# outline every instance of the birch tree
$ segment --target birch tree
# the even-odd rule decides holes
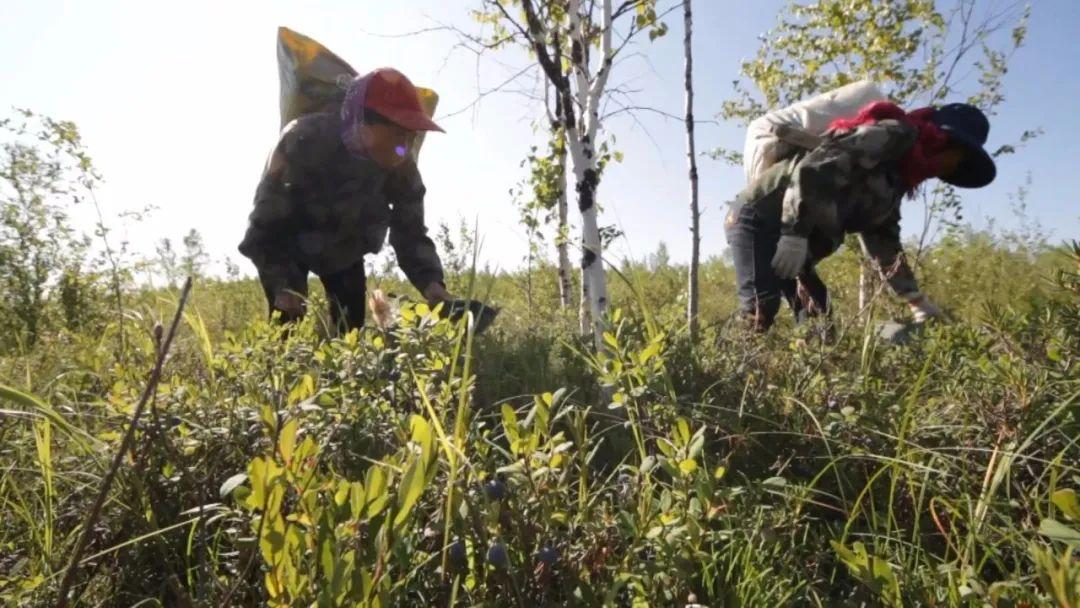
[[[477,18],[496,27],[496,40],[513,40],[527,47],[551,89],[561,110],[559,121],[572,164],[575,194],[581,217],[580,247],[581,251],[582,331],[593,333],[597,346],[601,345],[602,323],[608,303],[601,237],[597,214],[597,194],[602,166],[602,156],[597,141],[603,130],[601,108],[616,59],[632,40],[645,32],[653,39],[667,31],[656,15],[656,0],[625,0],[616,4],[611,0],[482,0],[483,9],[477,13]]]
[[[684,41],[685,71],[684,75],[685,91],[685,121],[687,136],[687,149],[690,195],[691,237],[691,257],[688,272],[688,308],[687,313],[691,342],[696,344],[698,337],[699,286],[698,280],[700,260],[700,214],[698,196],[698,175],[696,157],[693,103],[694,99],[692,37],[692,0],[683,0],[684,26]]]

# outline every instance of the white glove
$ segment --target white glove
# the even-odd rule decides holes
[[[803,271],[808,257],[808,238],[799,236],[785,235],[780,237],[775,255],[772,260],[772,266],[777,276],[783,279],[793,279]]]
[[[924,323],[931,318],[938,319],[943,315],[941,309],[924,295],[918,292],[905,295],[908,305],[913,314],[916,323]]]

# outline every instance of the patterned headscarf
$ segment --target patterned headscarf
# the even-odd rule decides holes
[[[937,175],[939,168],[934,160],[937,153],[946,147],[949,141],[948,135],[930,120],[935,108],[924,108],[907,112],[892,102],[875,102],[866,106],[854,117],[834,120],[828,131],[843,131],[852,130],[864,124],[872,124],[881,120],[892,119],[911,125],[918,130],[918,138],[912,147],[899,162],[900,173],[910,194],[924,181]]]
[[[342,140],[348,149],[356,155],[367,157],[367,151],[358,133],[358,128],[364,124],[365,114],[364,108],[366,99],[367,86],[371,78],[371,73],[363,75],[359,75],[352,79],[347,88],[340,112],[342,127]]]

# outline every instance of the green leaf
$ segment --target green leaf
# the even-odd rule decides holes
[[[688,421],[684,418],[680,417],[677,421],[677,430],[678,446],[688,446],[691,436],[691,435]]]
[[[389,496],[387,490],[387,475],[381,466],[372,466],[368,471],[364,483],[366,490],[366,505],[365,514],[368,519],[376,517],[386,506],[389,500]]]
[[[24,408],[48,420],[85,449],[89,449],[89,440],[96,443],[96,439],[84,430],[72,425],[49,405],[35,396],[25,393],[6,385],[0,384],[0,400],[7,401]]]
[[[1068,519],[1075,521],[1080,521],[1080,499],[1074,489],[1063,489],[1054,492],[1051,498],[1054,505],[1065,514]]]
[[[643,365],[660,353],[660,344],[657,342],[653,342],[638,354],[638,358],[639,364]]]
[[[704,447],[704,433],[700,431],[696,433],[691,439],[688,451],[688,457],[692,459],[698,458],[702,452]]]
[[[532,429],[538,433],[546,436],[549,431],[550,413],[550,409],[553,398],[551,393],[546,393],[540,398],[535,400],[534,407],[531,416],[533,418]]]
[[[1050,519],[1045,519],[1040,522],[1039,533],[1053,540],[1063,542],[1074,548],[1080,548],[1080,531],[1074,529],[1056,520]]]
[[[603,341],[611,347],[616,349],[618,346],[618,342],[615,336],[609,332],[603,332]]]
[[[856,564],[857,560],[856,555],[843,544],[834,540],[829,540],[830,544],[834,550],[843,561],[850,566],[851,565]]]
[[[334,502],[335,506],[339,507],[345,504],[349,500],[350,492],[350,485],[348,481],[343,480],[338,483],[338,488],[334,497]]]
[[[775,488],[781,488],[785,487],[788,483],[786,479],[782,477],[777,476],[766,479],[762,483],[763,485]]]
[[[219,490],[220,497],[224,499],[231,495],[235,489],[248,479],[247,473],[239,473],[232,476],[225,481],[221,486]]]
[[[276,464],[270,460],[267,465],[267,476],[268,484],[266,508],[267,515],[276,515],[280,512],[285,492],[284,486],[279,481],[283,478],[279,472],[280,468],[275,471]]]
[[[309,374],[304,374],[290,392],[288,397],[288,401],[290,405],[298,403],[312,397],[316,392],[316,388],[315,379]]]
[[[874,579],[884,581],[888,588],[893,589],[898,585],[892,568],[888,562],[875,556],[872,560],[873,563],[872,572]]]
[[[267,405],[261,408],[260,413],[260,418],[265,426],[267,431],[272,435],[276,432],[278,423],[276,412],[274,409]]]
[[[257,457],[248,463],[248,475],[251,480],[251,492],[245,502],[247,507],[251,509],[261,509],[264,505],[266,494],[266,461],[261,457]]]
[[[280,452],[284,461],[287,466],[291,464],[296,444],[296,438],[298,426],[298,419],[292,418],[283,426],[280,434],[278,443]]]
[[[350,513],[353,520],[358,520],[362,514],[365,503],[365,491],[363,485],[359,482],[350,482],[350,494],[349,498],[350,506]]]
[[[333,531],[333,525],[328,513],[325,513],[318,527],[319,533],[319,560],[324,581],[329,582],[333,581],[335,574],[337,559],[335,548],[335,537]]]
[[[669,458],[674,458],[676,453],[676,449],[672,443],[666,439],[661,438],[657,440],[657,446],[663,454]]]
[[[260,541],[260,548],[265,561],[269,564],[275,564],[280,561],[280,556],[284,553],[285,541],[285,521],[280,515],[272,516],[267,515],[268,520],[264,526],[263,535]]]
[[[423,463],[425,470],[434,459],[435,454],[434,449],[434,437],[431,425],[422,416],[414,415],[410,418],[411,436],[412,441],[421,447]]]
[[[398,494],[397,511],[394,521],[394,526],[398,527],[405,521],[423,492],[426,477],[422,459],[415,458],[402,479]]]
[[[311,435],[307,435],[297,448],[294,451],[293,458],[297,465],[303,464],[307,459],[315,457],[318,453],[318,447]]]
[[[505,402],[501,407],[503,426],[507,437],[511,443],[516,441],[520,438],[520,434],[516,412],[512,406]]]
[[[496,472],[504,475],[514,475],[523,474],[525,470],[524,460],[518,460],[510,464],[496,468]]]

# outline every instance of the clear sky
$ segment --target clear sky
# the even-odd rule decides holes
[[[253,189],[278,129],[278,82],[275,49],[277,26],[284,25],[316,38],[361,71],[390,64],[442,95],[438,115],[460,111],[526,63],[521,54],[501,53],[478,59],[466,50],[450,53],[456,38],[447,32],[407,38],[384,38],[372,33],[397,33],[448,23],[475,32],[468,11],[478,4],[469,0],[188,1],[180,3],[108,0],[0,0],[0,108],[23,107],[77,122],[107,182],[99,198],[110,213],[152,204],[159,209],[128,236],[134,246],[148,254],[161,237],[177,240],[191,227],[201,231],[214,258],[233,257],[246,273],[252,270],[236,251],[250,209]],[[1015,224],[1007,197],[1031,175],[1028,213],[1061,240],[1080,236],[1080,117],[1075,109],[1080,98],[1080,1],[1036,0],[1028,45],[1014,58],[1005,86],[1007,101],[993,121],[989,148],[1015,140],[1026,128],[1043,127],[1047,133],[1017,155],[1003,158],[995,185],[965,194],[966,217],[980,225],[990,216],[1007,226]],[[419,163],[428,187],[428,224],[479,220],[485,259],[504,268],[518,265],[525,251],[524,236],[507,191],[523,176],[519,164],[537,138],[532,126],[538,107],[518,94],[486,96],[475,108],[440,120],[449,133],[429,136]],[[685,137],[681,122],[644,114],[638,122],[624,115],[607,123],[626,159],[607,171],[599,195],[604,208],[601,224],[617,224],[628,235],[613,254],[643,258],[664,240],[674,260],[685,260],[689,253]],[[741,59],[754,55],[758,37],[772,25],[783,0],[696,0],[696,53],[697,117],[710,118],[731,93]],[[640,90],[640,103],[682,115],[682,14],[669,17],[670,36],[634,49],[643,54],[620,63],[612,81]],[[725,246],[722,228],[723,206],[743,185],[742,171],[704,158],[700,160],[704,255],[719,255]],[[742,147],[742,132],[734,125],[700,125],[698,148]],[[922,210],[910,207],[906,215],[916,219]]]

